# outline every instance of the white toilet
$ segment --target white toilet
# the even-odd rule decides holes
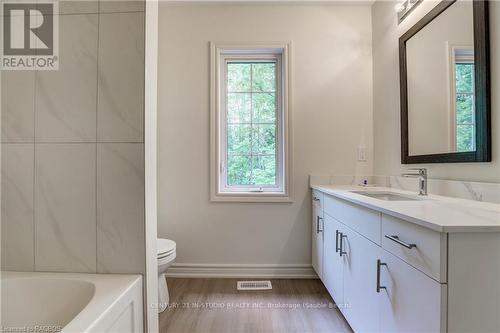
[[[169,296],[167,284],[165,274],[169,266],[172,264],[176,257],[176,244],[174,241],[167,239],[162,239],[158,238],[157,241],[157,251],[158,273],[158,312],[163,312],[168,305],[169,301]]]

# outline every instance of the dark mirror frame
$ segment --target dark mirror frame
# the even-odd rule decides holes
[[[432,154],[426,155],[409,155],[409,140],[407,75],[406,42],[449,7],[457,0],[443,0],[403,35],[399,39],[400,86],[401,118],[401,158],[402,164],[430,163],[452,163],[475,162],[491,162],[491,121],[490,98],[490,78],[489,25],[488,0],[473,0],[474,53],[475,75],[475,90],[476,98],[475,103],[476,125],[476,151]]]

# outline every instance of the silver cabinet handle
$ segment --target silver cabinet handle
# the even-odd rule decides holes
[[[343,249],[343,239],[344,237],[347,238],[347,235],[345,235],[341,232],[339,232],[340,237],[339,246],[339,254],[341,257],[345,254],[347,254],[347,252],[344,252]]]
[[[380,259],[377,259],[377,269],[376,286],[376,292],[379,293],[381,289],[388,289],[384,286],[381,286],[380,283],[380,278],[381,272],[380,270],[381,266],[387,266],[387,264],[386,263],[382,263]]]
[[[391,240],[408,249],[416,248],[418,246],[415,244],[409,244],[405,242],[401,241],[397,235],[385,235],[385,237]]]
[[[340,233],[337,229],[336,231],[336,252],[337,254],[339,250],[339,246],[338,246],[339,244],[338,237]]]
[[[319,216],[317,216],[316,225],[316,230],[317,234],[321,232],[323,232],[322,228],[321,230],[319,226],[320,224],[320,220],[323,220],[323,218]]]

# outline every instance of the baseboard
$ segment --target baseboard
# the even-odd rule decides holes
[[[266,265],[244,264],[204,264],[182,263],[174,263],[167,271],[167,277],[200,278],[276,278],[299,279],[317,279],[318,277],[311,265]]]

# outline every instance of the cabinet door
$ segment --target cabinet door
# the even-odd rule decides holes
[[[338,306],[342,308],[343,302],[343,266],[342,259],[337,250],[337,232],[340,231],[341,224],[333,218],[326,214],[324,216],[324,240],[323,263],[323,283]]]
[[[380,277],[380,285],[386,288],[380,290],[381,332],[410,332],[415,333],[419,332],[426,333],[446,331],[446,285],[437,282],[393,255],[382,249],[381,261],[386,265],[381,266]]]
[[[345,226],[341,229],[342,235],[342,255],[344,267],[344,300],[345,308],[344,315],[355,332],[379,332],[380,328],[379,319],[380,321],[379,300],[380,296],[377,292],[377,261],[380,257],[381,248],[371,241],[349,228]]]
[[[313,212],[312,221],[312,265],[314,269],[321,279],[323,275],[323,240],[324,236],[323,229],[324,229],[323,224],[323,194],[319,192],[313,191],[312,212]]]

